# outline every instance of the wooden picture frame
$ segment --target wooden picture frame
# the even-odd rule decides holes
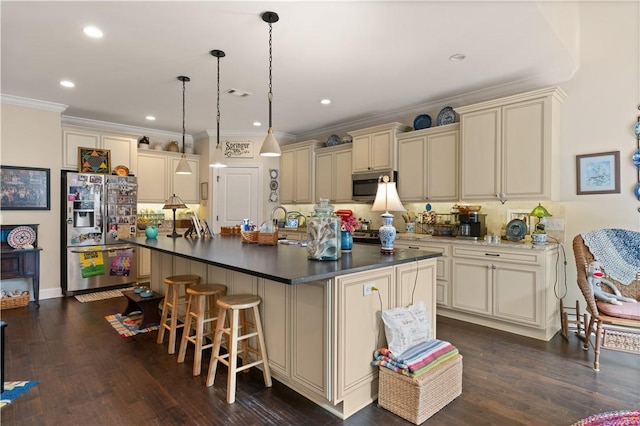
[[[2,165],[0,168],[0,182],[1,210],[50,210],[50,169],[46,168],[38,168]]]
[[[576,175],[577,195],[620,193],[620,151],[607,152],[581,155],[576,155]]]
[[[88,173],[111,174],[111,167],[110,150],[106,149],[101,149],[82,147],[78,147],[78,173]]]

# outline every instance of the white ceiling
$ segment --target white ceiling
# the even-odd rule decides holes
[[[192,78],[186,89],[186,133],[195,135],[216,129],[216,59],[208,53],[213,49],[225,50],[226,57],[221,60],[221,91],[233,88],[252,93],[244,99],[221,93],[221,134],[265,134],[268,121],[268,26],[260,17],[267,9],[278,13],[281,20],[273,25],[273,130],[297,136],[426,104],[483,89],[522,82],[537,87],[555,84],[572,76],[575,65],[557,34],[535,2],[391,2],[377,1],[317,2],[219,2],[207,1],[139,2],[121,1],[31,2],[1,1],[1,94],[68,105],[62,115],[182,133],[182,84],[176,77],[183,74]],[[100,27],[105,34],[103,39],[89,39],[81,31],[88,23]],[[58,84],[63,78],[74,81],[77,87],[67,90]],[[457,52],[467,55],[463,62],[452,62],[448,58]],[[321,98],[331,98],[332,105],[320,105]],[[146,114],[158,117],[154,123],[145,120]],[[253,121],[262,121],[263,128],[253,127]]]

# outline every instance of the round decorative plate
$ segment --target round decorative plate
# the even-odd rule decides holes
[[[440,111],[437,118],[437,124],[438,126],[442,125],[451,124],[455,122],[455,112],[452,107],[448,106],[447,106]]]
[[[335,146],[339,144],[340,142],[340,137],[337,135],[333,134],[328,138],[326,142],[326,146]]]
[[[523,220],[519,219],[513,219],[507,224],[506,231],[506,236],[508,240],[513,241],[518,241],[524,238],[527,232],[527,228],[526,224]]]
[[[432,123],[431,117],[427,114],[422,114],[417,116],[414,120],[413,125],[414,129],[417,130],[425,129],[430,127]]]
[[[269,201],[272,202],[277,202],[278,200],[278,196],[277,192],[271,192],[271,193],[269,197]]]
[[[342,144],[352,143],[353,139],[354,138],[350,135],[345,135],[347,136],[342,137],[341,141],[341,145]]]
[[[640,201],[640,183],[637,183],[634,189],[634,193],[637,199]]]
[[[637,121],[639,122],[635,125],[634,130],[635,134],[637,138],[640,138],[640,121]]]
[[[270,175],[271,179],[277,179],[278,177],[278,170],[276,169],[270,169]]]
[[[13,248],[19,248],[23,247],[27,245],[31,245],[35,242],[36,238],[36,233],[32,228],[25,226],[18,226],[10,231],[7,237],[7,243]]]
[[[122,165],[119,165],[115,167],[114,171],[116,175],[121,176],[128,176],[129,174],[129,170],[126,166]]]
[[[278,189],[278,182],[274,180],[270,182],[270,189],[274,191]]]
[[[633,163],[636,168],[640,169],[640,149],[639,149],[635,151],[632,157],[632,159]]]

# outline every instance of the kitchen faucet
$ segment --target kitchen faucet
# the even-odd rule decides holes
[[[284,216],[285,220],[286,220],[288,212],[287,213],[287,209],[280,205],[273,208],[271,214],[271,219],[274,225],[277,227],[277,221],[274,216],[276,211],[279,209],[280,209],[284,212]]]

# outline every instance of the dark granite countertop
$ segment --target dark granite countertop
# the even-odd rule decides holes
[[[382,255],[378,245],[355,244],[351,252],[343,252],[341,259],[334,261],[320,261],[308,260],[306,246],[279,244],[275,246],[264,246],[242,243],[240,237],[216,235],[212,238],[173,238],[161,236],[154,240],[141,237],[122,240],[130,243],[153,250],[205,263],[288,284],[295,284],[328,279],[341,275],[374,269],[441,256],[436,252],[397,249],[393,255]]]

